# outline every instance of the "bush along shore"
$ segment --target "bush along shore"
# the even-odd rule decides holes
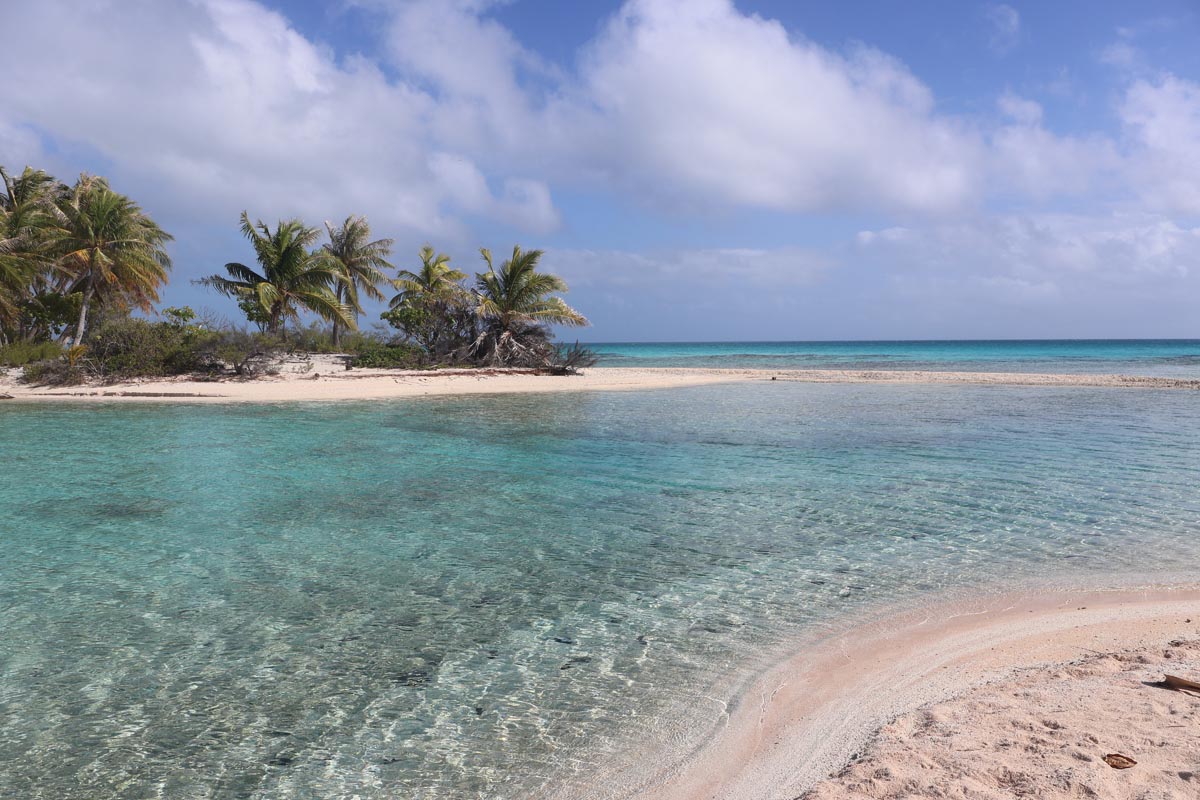
[[[571,374],[595,363],[595,355],[584,347],[555,343],[551,326],[585,326],[588,320],[560,297],[568,288],[560,277],[540,270],[543,252],[514,246],[511,256],[497,265],[488,249],[480,249],[483,269],[470,276],[426,244],[411,269],[391,264],[392,239],[373,239],[367,218],[353,215],[322,230],[295,219],[279,221],[274,227],[241,214],[241,229],[254,256],[252,263],[230,262],[222,270],[194,282],[234,300],[244,322],[234,323],[184,307],[157,308],[161,289],[168,283],[172,265],[167,248],[173,239],[131,199],[114,191],[104,178],[82,174],[72,187],[29,167],[15,177],[0,167],[4,190],[0,197],[0,368],[22,368],[25,382],[54,385],[188,375],[251,379],[271,372],[282,357],[299,353],[341,353],[347,368],[420,369],[443,367],[517,368],[552,374]],[[370,333],[359,330],[365,298],[389,303]]]

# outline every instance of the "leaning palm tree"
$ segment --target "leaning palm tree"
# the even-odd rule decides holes
[[[333,289],[338,302],[349,307],[356,320],[362,309],[359,297],[360,292],[373,299],[382,300],[384,296],[377,286],[387,280],[381,270],[394,268],[385,258],[389,255],[393,242],[392,238],[370,241],[370,227],[365,217],[352,215],[345,220],[340,227],[334,229],[329,222],[324,223],[331,241],[322,248],[337,264],[341,272],[341,278]],[[335,347],[340,346],[341,323],[336,317],[333,321],[333,343]]]
[[[164,231],[129,198],[113,191],[105,179],[83,174],[73,188],[63,192],[50,209],[53,219],[48,248],[53,258],[53,266],[66,276],[66,293],[80,295],[80,306],[71,344],[77,347],[84,339],[89,311],[93,304],[123,308],[137,307],[148,311],[158,298],[159,287],[166,282],[171,261],[164,248],[174,238]]]
[[[18,304],[27,297],[31,285],[48,266],[46,257],[47,231],[52,227],[53,219],[49,211],[53,198],[54,179],[45,172],[28,167],[15,179],[0,166],[0,179],[3,183],[3,192],[0,196],[0,326],[13,323],[18,315]]]
[[[536,271],[538,263],[544,252],[540,250],[523,251],[516,245],[511,258],[495,269],[490,250],[480,249],[489,271],[476,274],[476,291],[477,313],[483,324],[483,330],[475,344],[476,353],[489,363],[500,364],[533,355],[534,344],[548,340],[546,325],[584,326],[589,324],[586,318],[552,293],[568,291],[566,283],[556,275]]]
[[[342,280],[342,270],[327,253],[321,250],[313,252],[308,249],[319,238],[319,231],[296,219],[279,222],[273,232],[264,222],[251,223],[245,210],[241,216],[241,230],[254,247],[261,274],[240,263],[232,262],[225,265],[227,276],[211,275],[195,282],[239,300],[250,300],[267,316],[267,333],[286,335],[286,320],[298,317],[300,309],[306,309],[329,321],[336,321],[351,329],[356,328],[356,321],[351,308],[336,297],[335,288]]]

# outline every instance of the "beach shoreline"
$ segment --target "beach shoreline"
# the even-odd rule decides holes
[[[638,391],[745,382],[801,382],[808,383],[985,385],[1187,390],[1200,390],[1200,379],[1121,375],[885,370],[790,370],[690,368],[590,368],[577,375],[537,375],[522,371],[490,370],[347,370],[333,359],[315,357],[301,369],[251,380],[230,379],[202,380],[189,377],[133,380],[117,383],[54,387],[28,385],[18,381],[15,370],[0,375],[0,395],[10,402],[80,402],[113,401],[131,402],[259,403],[374,400],[409,397],[592,391]]]
[[[969,769],[939,751],[952,742],[963,757],[984,758],[997,780],[1041,781],[1038,769],[1062,771],[1061,758],[1113,796],[1124,796],[1103,756],[1115,750],[1169,768],[1120,774],[1125,783],[1149,780],[1157,789],[1174,775],[1181,789],[1196,768],[1200,729],[1150,746],[1129,732],[1155,726],[1162,704],[1178,701],[1187,713],[1170,723],[1200,720],[1200,699],[1147,685],[1171,670],[1200,681],[1200,584],[1098,590],[1036,589],[936,602],[895,613],[883,613],[828,635],[762,673],[741,691],[724,722],[681,763],[640,763],[592,779],[613,796],[649,800],[820,798],[916,796],[977,797],[1006,796],[998,785],[993,796],[972,776],[979,794],[920,794],[913,782],[966,784]],[[1026,717],[1042,723],[1051,712],[1033,699],[1048,692],[1060,703],[1042,737],[1017,749],[993,733],[1028,728]],[[546,796],[556,798],[593,796],[575,783]],[[1075,734],[1087,738],[1087,750],[1061,740]],[[1042,788],[1041,797],[1077,796]],[[1113,691],[1130,696],[1114,704]],[[900,786],[910,795],[888,794]]]

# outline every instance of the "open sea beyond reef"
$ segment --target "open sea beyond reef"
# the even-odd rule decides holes
[[[55,800],[169,798],[528,798],[568,781],[583,784],[655,752],[682,756],[719,723],[741,681],[828,626],[888,604],[983,586],[1054,582],[1085,585],[1194,576],[1200,558],[1200,396],[1188,390],[772,382],[639,392],[478,396],[304,405],[0,405],[0,797]],[[1064,371],[1064,364],[1119,362],[1197,374],[1198,343],[1019,344],[1053,354],[1036,371]],[[700,346],[617,346],[625,364],[756,357],[796,366],[798,345],[728,346],[748,357],[684,352]],[[923,362],[951,343],[854,346]],[[996,344],[961,345],[964,364],[985,364]]]
[[[980,340],[972,341],[883,341],[656,343],[601,343],[589,345],[602,356],[600,366],[795,369],[911,370],[1120,374],[1131,374],[1181,378],[1200,378],[1200,340]]]

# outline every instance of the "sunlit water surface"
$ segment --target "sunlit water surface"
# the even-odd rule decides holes
[[[0,797],[87,800],[154,798],[521,798],[664,747],[674,753],[717,724],[731,675],[747,675],[814,629],[862,609],[962,587],[1069,575],[1076,582],[1118,573],[1195,575],[1200,539],[1200,397],[1188,391],[774,383],[654,392],[505,396],[331,405],[0,407]]]

